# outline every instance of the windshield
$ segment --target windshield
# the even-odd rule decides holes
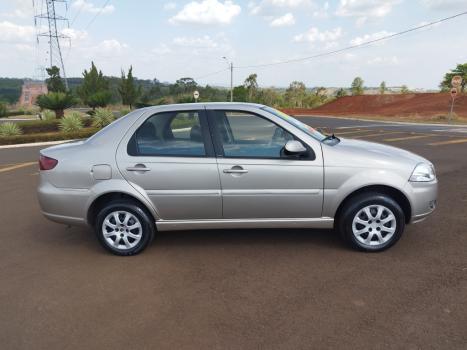
[[[310,136],[318,140],[318,141],[322,141],[327,137],[310,126],[276,109],[267,106],[263,107],[262,107],[262,109],[276,116],[298,128]]]

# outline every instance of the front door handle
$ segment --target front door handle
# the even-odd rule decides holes
[[[235,166],[229,169],[224,169],[223,172],[229,174],[229,173],[238,174],[248,173],[248,170],[241,168],[243,167],[237,166]]]
[[[133,167],[127,167],[126,169],[127,171],[138,172],[147,172],[151,170],[152,169],[148,168],[143,164],[137,164]]]

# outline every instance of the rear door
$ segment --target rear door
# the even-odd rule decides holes
[[[283,127],[256,112],[241,110],[229,110],[216,109],[208,111],[210,125],[218,158],[219,174],[221,181],[223,204],[223,218],[228,219],[255,218],[321,218],[323,198],[323,168],[320,148],[315,149],[304,143],[309,150],[309,156],[302,158],[288,157],[283,154],[283,147],[288,140],[297,139],[294,135]]]
[[[201,219],[218,219],[222,217],[222,206],[218,171],[204,109],[192,110],[181,110],[163,112],[147,116],[137,128],[121,142],[117,152],[117,162],[120,170],[125,178],[141,191],[145,191],[155,207],[161,219],[170,220]]]

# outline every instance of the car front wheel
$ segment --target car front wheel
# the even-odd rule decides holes
[[[104,248],[117,255],[134,255],[139,253],[145,249],[153,239],[154,233],[154,228],[153,221],[146,211],[137,204],[130,201],[119,201],[110,203],[101,209],[97,215],[95,229],[99,241]]]
[[[395,244],[400,238],[404,230],[405,224],[405,219],[404,214],[399,204],[390,197],[384,194],[374,193],[367,193],[352,198],[344,207],[338,220],[338,224],[339,230],[345,241],[354,248],[365,251],[381,251],[386,249]]]

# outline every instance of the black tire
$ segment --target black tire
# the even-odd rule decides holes
[[[343,207],[337,220],[337,228],[345,242],[353,248],[361,251],[372,252],[379,252],[387,249],[396,243],[402,235],[405,227],[405,218],[404,213],[399,204],[388,195],[380,193],[371,192],[361,194],[351,198]],[[353,232],[353,221],[356,216],[364,207],[381,205],[387,208],[394,214],[395,220],[395,231],[385,243],[378,244],[378,242],[371,243],[376,245],[369,245],[360,241]],[[360,238],[364,239],[369,236],[364,233]],[[373,235],[377,231],[373,231],[371,242],[374,239]],[[376,208],[371,208],[373,214]],[[357,226],[357,229],[365,226]],[[389,233],[381,232],[382,235]],[[381,227],[377,230],[381,231]],[[376,220],[373,220],[376,224]],[[377,241],[376,237],[374,240]]]
[[[127,200],[121,200],[117,201],[113,201],[101,208],[96,217],[95,226],[95,231],[100,244],[107,250],[115,255],[126,256],[135,255],[143,251],[153,240],[155,233],[154,221],[151,215],[147,212],[146,208],[135,202]],[[127,212],[134,215],[141,225],[141,231],[137,231],[141,237],[139,241],[133,246],[129,248],[119,248],[109,243],[104,235],[103,223],[107,216],[116,211]],[[117,235],[110,238],[114,241],[118,239],[121,242]],[[127,241],[132,240],[132,238],[127,238]],[[132,244],[137,240],[134,240],[130,243]]]

